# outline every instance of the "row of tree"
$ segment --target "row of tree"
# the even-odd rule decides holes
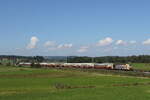
[[[61,62],[64,61],[64,62],[73,63],[109,63],[107,62],[112,63],[150,63],[150,55],[140,55],[138,56],[112,56],[96,57],[92,57],[82,56],[84,57],[74,56],[65,57],[62,59],[61,57]],[[7,61],[12,61],[13,63],[24,62],[38,63],[43,62],[51,62],[53,61],[51,57],[51,59],[48,59],[42,56],[10,56],[12,55],[8,56],[3,55],[1,56],[0,57],[0,61],[1,61],[0,63],[2,63],[2,61],[9,60]],[[56,60],[56,56],[55,58],[55,62],[56,62],[58,58],[58,62],[60,61],[59,56]]]
[[[6,64],[10,63],[12,66],[12,64],[16,64],[20,62],[32,62],[30,63],[35,62],[33,63],[37,62],[35,63],[42,62],[45,60],[44,57],[40,56],[21,56],[7,55],[0,55],[0,63],[3,64],[8,63]]]
[[[83,62],[89,63],[93,62],[94,63],[109,63],[107,62],[112,63],[150,63],[150,55],[140,55],[138,56],[111,56],[97,57],[85,57],[87,56],[83,57],[68,57],[67,62],[72,63],[85,63]]]

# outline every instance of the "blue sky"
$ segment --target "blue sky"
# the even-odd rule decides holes
[[[114,55],[125,56],[129,55],[150,54],[150,5],[150,0],[0,0],[0,54],[26,55],[26,56],[30,55],[63,56],[68,55],[91,56],[105,56]]]

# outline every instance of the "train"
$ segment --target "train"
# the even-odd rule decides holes
[[[101,69],[116,70],[132,70],[132,67],[128,64],[120,64],[106,63],[46,63],[42,62],[44,63],[38,63],[41,67],[48,68],[76,68],[91,69]],[[28,63],[22,62],[18,64],[24,66],[26,66],[24,65],[31,66],[31,63]],[[37,64],[36,62],[35,64]]]

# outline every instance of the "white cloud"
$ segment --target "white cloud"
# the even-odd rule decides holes
[[[44,46],[47,47],[55,46],[56,45],[54,41],[48,41],[46,42],[45,42]]]
[[[122,40],[117,40],[116,45],[126,45],[126,42]]]
[[[56,47],[59,49],[72,48],[73,46],[73,44],[61,44]]]
[[[51,41],[48,41],[44,44],[45,48],[46,46],[49,51],[54,50],[65,49],[74,47],[73,46],[73,44],[61,44],[57,45],[55,42]]]
[[[82,47],[78,50],[77,51],[77,52],[82,53],[87,52],[89,47],[84,46]]]
[[[133,40],[128,43],[132,44],[136,44],[137,42]]]
[[[27,46],[27,49],[32,49],[36,48],[37,44],[37,42],[40,40],[36,37],[34,35],[32,38],[31,36],[30,42]]]
[[[106,39],[100,40],[97,44],[97,46],[105,46],[111,44],[113,41],[113,39],[109,37],[104,38]]]
[[[150,39],[148,39],[142,42],[144,43],[141,44],[146,45],[150,45]]]

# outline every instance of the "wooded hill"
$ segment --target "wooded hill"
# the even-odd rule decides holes
[[[96,57],[80,56],[60,56],[60,59],[59,56],[45,56],[47,57],[41,56],[22,56],[6,55],[1,55],[0,57],[0,61],[4,61],[7,60],[15,62],[13,63],[22,62],[61,62],[76,63],[109,63],[107,62],[112,63],[150,63],[150,55],[146,55],[132,56],[110,56]]]

